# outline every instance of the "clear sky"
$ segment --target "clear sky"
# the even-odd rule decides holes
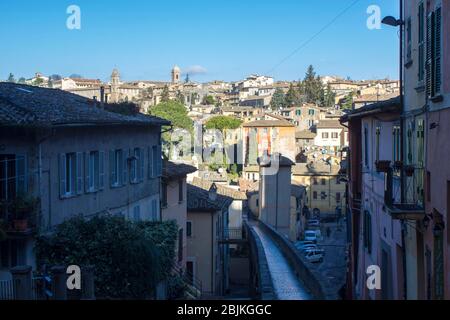
[[[312,63],[320,75],[338,75],[355,79],[382,78],[398,78],[398,32],[395,28],[383,26],[381,30],[369,30],[366,26],[368,5],[380,5],[382,16],[398,14],[398,0],[361,0],[336,19],[339,15],[356,0],[128,0],[0,0],[0,79],[6,79],[10,71],[18,78],[22,76],[29,78],[37,71],[46,75],[59,74],[66,76],[76,73],[88,78],[108,79],[114,67],[118,68],[124,80],[150,79],[157,80],[169,80],[171,67],[176,63],[183,70],[191,70],[191,79],[202,82],[216,79],[229,81],[238,80],[252,73],[273,75],[277,80],[296,80],[303,77],[307,66]],[[81,30],[70,30],[66,27],[67,7],[74,4],[81,8]],[[335,19],[325,31],[318,32]]]

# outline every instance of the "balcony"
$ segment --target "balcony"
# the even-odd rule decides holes
[[[247,241],[245,233],[243,232],[243,228],[225,228],[223,233],[223,237],[220,240],[221,243],[226,243],[230,244],[234,243],[236,244],[240,243],[245,242]]]
[[[385,186],[385,205],[392,218],[398,220],[422,220],[425,216],[425,210],[423,205],[417,199],[412,203],[396,203],[393,190],[394,188],[394,170],[398,173],[402,173],[404,178],[413,177],[417,172],[420,176],[422,169],[418,169],[413,166],[403,166],[398,160],[392,168],[390,165],[390,161],[378,161],[376,164],[378,172],[384,172],[386,181]],[[407,190],[400,190],[400,192],[406,193]]]
[[[9,201],[5,200],[0,200],[0,234],[2,230],[7,237],[14,238],[27,236],[33,234],[36,230],[36,219],[39,203],[38,199],[27,196],[18,196],[14,199]]]

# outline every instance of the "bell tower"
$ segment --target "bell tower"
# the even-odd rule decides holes
[[[180,68],[176,65],[175,65],[172,70],[171,75],[172,83],[175,84],[180,82],[181,75],[181,71]]]

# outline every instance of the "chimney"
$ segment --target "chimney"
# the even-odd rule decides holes
[[[103,108],[105,101],[105,87],[102,85],[100,88],[100,97],[101,107]]]

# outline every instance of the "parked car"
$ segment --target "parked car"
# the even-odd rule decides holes
[[[312,219],[307,221],[307,226],[310,227],[320,227],[320,221],[316,219]]]
[[[311,244],[313,245],[308,245],[301,249],[300,250],[301,253],[303,254],[308,251],[312,250],[319,249],[316,244]]]
[[[312,263],[316,263],[319,262],[319,263],[323,262],[324,256],[324,250],[320,249],[312,249],[304,252],[304,255],[307,260]]]
[[[313,241],[311,242],[316,243],[318,238],[317,239],[317,235],[316,230],[306,230],[305,233],[304,240],[307,241]]]
[[[304,246],[312,244],[314,244],[314,242],[312,241],[298,241],[293,245],[299,250],[301,250]]]

